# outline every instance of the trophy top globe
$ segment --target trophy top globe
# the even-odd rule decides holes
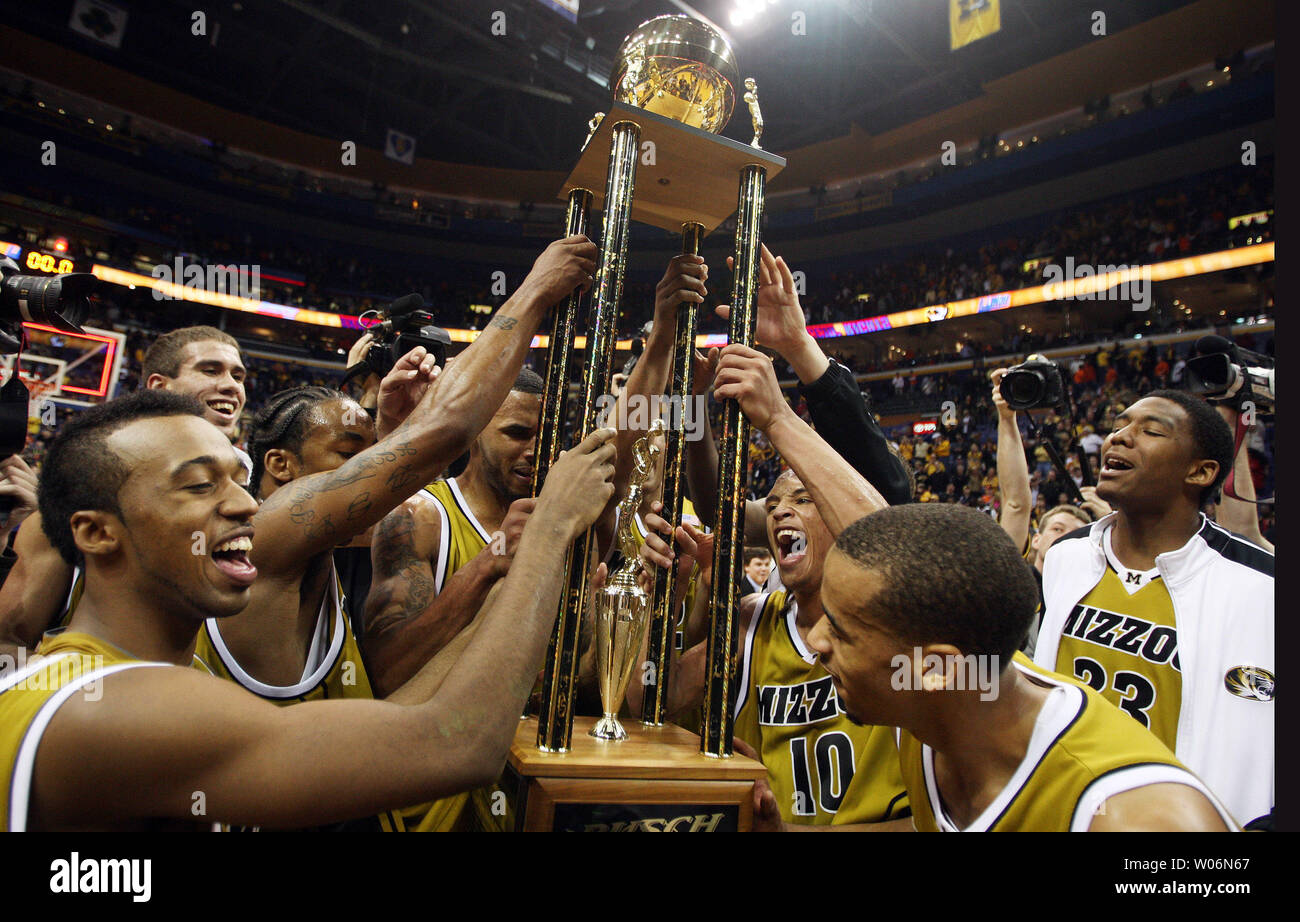
[[[739,76],[734,51],[722,34],[707,24],[684,15],[662,15],[644,22],[625,38],[617,53],[614,92],[616,100],[712,133],[718,133],[725,127],[734,107]]]

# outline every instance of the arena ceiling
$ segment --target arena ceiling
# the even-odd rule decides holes
[[[754,20],[732,28],[729,17],[740,0],[582,0],[576,23],[537,0],[220,0],[204,3],[206,36],[192,35],[193,3],[170,0],[109,0],[130,15],[116,49],[68,29],[76,0],[51,2],[7,4],[6,25],[216,106],[320,137],[357,139],[362,145],[382,149],[389,128],[415,137],[419,158],[507,168],[568,171],[594,111],[607,109],[609,77],[618,43],[640,22],[657,14],[695,11],[729,30],[743,74],[756,77],[773,148],[785,151],[862,131],[875,136],[981,97],[985,84],[1091,42],[1095,0],[1002,0],[1001,32],[950,52],[946,0],[771,0]],[[1107,6],[1107,34],[1114,34],[1192,3],[1188,0],[1127,0]],[[750,121],[740,114],[725,133],[748,142]],[[805,14],[803,35],[792,27],[795,13]],[[504,34],[494,34],[493,22],[504,23]]]

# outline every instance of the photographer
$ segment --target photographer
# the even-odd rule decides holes
[[[1255,487],[1249,464],[1249,438],[1243,438],[1233,461],[1233,491],[1237,496],[1230,496],[1226,489],[1221,494],[1216,512],[1216,522],[1231,531],[1241,535],[1272,554],[1274,547],[1261,533]],[[1233,406],[1220,405],[1215,408],[1235,432],[1239,424],[1240,414]]]
[[[1045,496],[1048,512],[1038,521],[1037,535],[1031,536],[1030,522],[1032,506],[1029,470],[1017,418],[1017,412],[1009,406],[999,387],[1009,369],[999,368],[990,372],[992,399],[998,411],[997,477],[1001,493],[1000,524],[1026,557],[1031,559],[1037,572],[1041,574],[1043,557],[1059,533],[1047,536],[1048,517],[1060,511],[1075,510],[1075,520],[1084,526],[1111,512],[1110,508],[1098,495],[1094,486],[1079,486],[1085,501],[1078,506],[1062,506],[1060,499],[1067,489],[1054,479],[1055,469],[1049,469],[1048,479],[1040,488],[1040,494]]]

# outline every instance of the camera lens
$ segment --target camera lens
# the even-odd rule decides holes
[[[81,332],[80,325],[89,314],[88,297],[97,284],[97,278],[87,273],[75,273],[52,277],[11,274],[5,277],[0,288],[0,319],[21,322],[26,319],[73,332]]]
[[[1232,361],[1226,354],[1217,353],[1198,356],[1187,360],[1186,370],[1189,389],[1194,393],[1204,396],[1213,396],[1222,394],[1231,388],[1235,378]]]
[[[1000,385],[1000,392],[1010,407],[1017,410],[1032,408],[1039,404],[1045,394],[1045,381],[1040,373],[1032,370],[1019,369],[1010,371],[1003,378]]]

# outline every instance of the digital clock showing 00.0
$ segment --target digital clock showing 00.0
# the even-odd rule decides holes
[[[32,250],[26,254],[25,261],[26,268],[37,271],[58,274],[70,273],[74,271],[74,261],[65,257],[60,257]]]

